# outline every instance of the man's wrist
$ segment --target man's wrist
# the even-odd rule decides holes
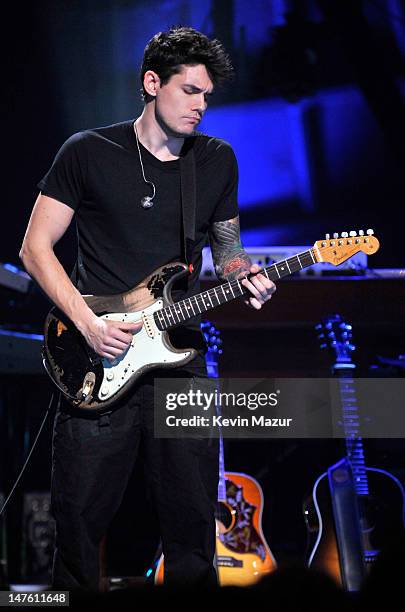
[[[82,310],[71,318],[74,324],[81,333],[83,333],[89,329],[94,323],[98,318],[96,314],[86,305],[85,309]]]

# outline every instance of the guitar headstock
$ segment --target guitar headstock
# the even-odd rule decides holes
[[[352,362],[351,353],[355,350],[355,346],[352,342],[352,326],[343,320],[339,313],[325,318],[318,324],[315,327],[318,333],[318,338],[322,349],[329,349],[333,354],[335,362],[335,367],[340,365],[343,367],[356,367]]]
[[[374,235],[374,231],[370,229],[365,232],[361,229],[358,233],[354,231],[340,233],[334,233],[331,238],[330,234],[326,234],[325,239],[315,242],[313,249],[315,258],[317,262],[327,262],[336,266],[339,265],[354,255],[361,251],[367,255],[371,255],[378,251],[380,245],[378,240]]]

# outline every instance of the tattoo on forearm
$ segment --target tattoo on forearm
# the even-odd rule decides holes
[[[249,257],[243,249],[240,238],[239,216],[233,219],[221,222],[216,222],[212,224],[209,234],[211,247],[215,269],[218,278],[225,280],[236,278],[242,271],[249,271],[251,265],[251,261]]]

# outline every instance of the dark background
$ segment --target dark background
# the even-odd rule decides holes
[[[75,131],[136,117],[142,110],[138,72],[144,46],[153,34],[174,24],[190,25],[223,41],[236,67],[236,79],[228,88],[217,92],[204,120],[203,131],[226,139],[233,145],[239,161],[242,238],[245,246],[310,245],[326,232],[374,228],[382,247],[369,263],[374,269],[404,268],[402,229],[404,190],[404,103],[405,9],[400,0],[209,1],[69,1],[53,0],[9,6],[3,24],[3,94],[2,98],[3,186],[0,252],[0,262],[19,265],[18,252],[37,192],[36,183],[46,172],[62,142]],[[391,358],[405,352],[403,315],[404,291],[401,279],[372,284],[363,278],[360,293],[353,280],[327,285],[288,281],[274,300],[274,309],[256,318],[239,306],[226,315],[213,318],[222,333],[224,352],[221,365],[221,375],[328,375],[330,362],[320,351],[313,327],[317,320],[309,302],[312,295],[321,317],[339,309],[357,328],[359,372],[368,376],[380,353]],[[281,562],[304,558],[306,535],[300,507],[315,478],[342,454],[338,443],[325,441],[227,441],[225,459],[227,468],[248,473],[259,479],[265,493],[264,531],[274,555]],[[0,419],[2,442],[1,491],[9,491],[39,427],[52,390],[44,376],[1,375]],[[158,541],[150,508],[144,500],[142,469],[139,464],[121,510],[107,539],[107,571],[111,574],[140,575],[147,569]],[[19,581],[36,574],[28,564],[24,575],[22,568],[26,552],[21,536],[22,504],[26,492],[49,490],[51,424],[50,419],[8,513],[8,548],[10,580]],[[26,298],[0,292],[0,327],[40,332],[48,304],[36,289]],[[402,441],[369,441],[369,454],[380,466],[389,468],[402,478],[405,470]],[[75,235],[72,227],[56,249],[68,270],[75,259]],[[402,376],[402,368],[390,372]]]

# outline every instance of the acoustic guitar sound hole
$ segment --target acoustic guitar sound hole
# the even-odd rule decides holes
[[[234,514],[232,510],[228,505],[223,502],[218,502],[216,510],[215,515],[216,520],[220,527],[220,532],[224,532],[229,530],[233,525],[235,521]]]

